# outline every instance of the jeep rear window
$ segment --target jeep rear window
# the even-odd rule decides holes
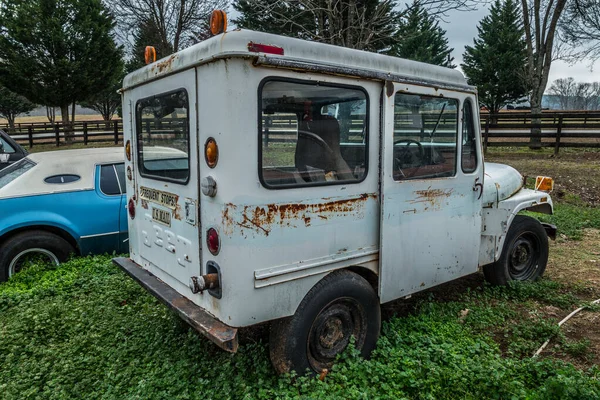
[[[26,158],[25,158],[1,170],[0,171],[0,188],[2,188],[35,166],[36,164],[32,161]]]
[[[138,157],[141,175],[145,177],[185,184],[189,179],[190,172],[189,165],[189,103],[187,93],[183,88],[175,91],[154,96],[140,100],[136,106],[136,124]]]

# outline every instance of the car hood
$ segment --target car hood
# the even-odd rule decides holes
[[[523,176],[515,169],[507,165],[502,164],[485,162],[484,165],[485,176],[484,178],[483,201],[484,206],[496,203],[496,202],[504,200],[510,197],[520,190],[523,186]]]

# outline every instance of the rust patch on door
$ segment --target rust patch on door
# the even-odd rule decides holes
[[[418,196],[414,199],[408,201],[411,204],[423,203],[429,205],[429,207],[425,207],[425,211],[426,210],[432,209],[439,210],[443,200],[451,196],[454,190],[455,189],[433,189],[429,188],[425,190],[420,190],[413,192]]]
[[[296,228],[301,225],[308,227],[316,220],[328,220],[334,217],[339,217],[351,214],[357,219],[364,219],[364,205],[371,198],[376,200],[377,194],[362,194],[357,197],[347,198],[315,203],[294,203],[270,204],[257,206],[239,205],[228,203],[224,206],[222,217],[223,230],[225,234],[232,235],[239,228],[241,234],[254,233],[268,235],[275,226]]]

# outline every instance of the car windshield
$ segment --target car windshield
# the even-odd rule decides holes
[[[36,164],[29,159],[25,158],[1,170],[0,171],[0,188],[2,188],[35,166]]]

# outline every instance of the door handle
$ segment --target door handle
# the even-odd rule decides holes
[[[480,181],[479,183],[480,178],[478,176],[475,180],[474,186],[473,187],[473,191],[475,192],[479,191],[479,195],[477,199],[477,200],[481,199],[483,192],[483,185]]]

